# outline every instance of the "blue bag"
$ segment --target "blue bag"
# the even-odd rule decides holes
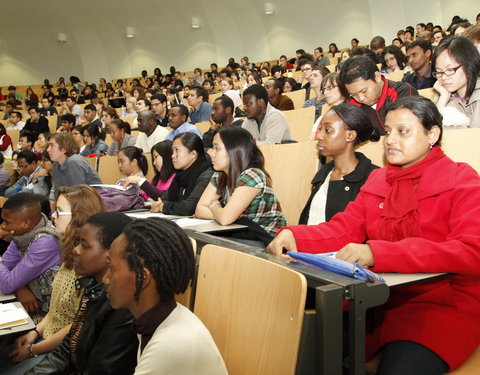
[[[384,283],[385,281],[381,276],[360,266],[359,264],[347,262],[330,256],[318,254],[303,253],[287,251],[287,255],[303,263],[317,267],[327,271],[342,275],[356,279],[371,282],[380,282]]]

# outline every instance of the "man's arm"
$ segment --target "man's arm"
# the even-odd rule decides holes
[[[55,239],[49,236],[44,236],[32,241],[26,254],[13,268],[9,269],[6,265],[4,261],[0,262],[0,290],[5,294],[10,294],[27,285],[30,281],[34,279],[51,267],[59,264],[60,260],[60,249]]]

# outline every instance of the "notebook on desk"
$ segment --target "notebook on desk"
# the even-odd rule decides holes
[[[29,317],[26,311],[22,308],[17,306],[13,303],[5,303],[0,305],[0,329],[6,329],[14,327],[28,324],[28,319]]]

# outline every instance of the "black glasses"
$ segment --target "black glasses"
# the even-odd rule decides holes
[[[440,79],[443,75],[447,76],[451,76],[455,74],[458,69],[462,67],[462,65],[459,65],[458,67],[446,69],[445,71],[436,71],[432,72],[433,77],[437,79]]]

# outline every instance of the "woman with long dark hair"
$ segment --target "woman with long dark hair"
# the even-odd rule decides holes
[[[100,129],[97,125],[93,124],[83,129],[83,138],[86,145],[85,149],[81,153],[82,156],[88,156],[93,154],[99,157],[107,154],[109,146],[104,142],[105,135]]]
[[[228,225],[242,218],[247,219],[252,226],[261,228],[265,235],[265,239],[258,237],[250,230],[251,237],[245,239],[259,240],[266,244],[270,241],[281,226],[285,225],[286,221],[277,198],[273,190],[270,177],[264,167],[264,159],[263,155],[256,145],[250,133],[246,130],[239,127],[222,128],[214,137],[213,146],[212,164],[216,172],[201,197],[195,212],[197,217],[207,219],[214,219],[222,225]]]
[[[174,139],[172,145],[172,160],[176,173],[171,184],[163,198],[158,198],[158,201],[152,203],[151,212],[162,212],[166,214],[186,216],[193,215],[198,201],[209,181],[213,172],[210,166],[210,162],[209,157],[205,154],[201,138],[196,134],[189,132],[178,134]]]

